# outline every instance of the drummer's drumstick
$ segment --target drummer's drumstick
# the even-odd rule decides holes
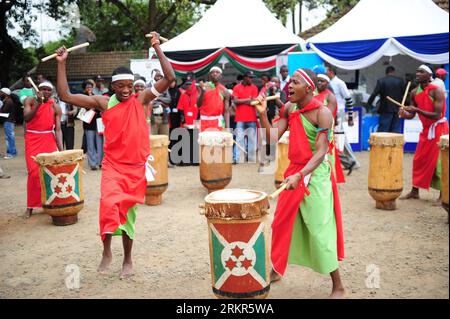
[[[266,98],[266,102],[267,101],[275,100],[281,96],[278,95],[273,95],[275,96],[270,96]],[[254,106],[255,105],[259,104],[259,101],[252,101],[250,104]]]
[[[269,195],[269,199],[274,199],[279,196],[279,195],[282,191],[286,189],[287,185],[288,184],[282,184],[278,190],[276,190],[276,191]]]
[[[409,81],[406,88],[402,101],[402,103],[401,103],[404,107],[406,99],[408,94],[411,83],[411,81]]]
[[[242,150],[246,155],[247,153],[247,151],[239,144],[234,140],[233,139],[233,144],[234,142],[239,149],[240,147],[241,152]]]
[[[169,41],[167,38],[160,36],[159,38],[162,42],[166,42]],[[145,37],[150,38],[154,37],[153,36],[152,34],[146,34]]]
[[[37,94],[39,91],[39,90],[35,83],[34,82],[31,77],[28,77],[28,79],[31,84],[36,92]],[[45,98],[41,97],[42,103],[43,101],[43,99]]]
[[[89,42],[86,42],[79,45],[74,46],[67,49],[67,52],[69,52],[85,47],[89,46]],[[54,58],[57,56],[57,53],[55,53],[53,54],[48,56],[41,59],[42,62],[44,62]]]
[[[28,79],[31,84],[36,92],[36,93],[40,91],[39,90],[35,83],[34,82],[31,77],[28,77]]]
[[[389,96],[385,97],[391,102],[396,105],[400,107],[401,108],[405,107],[404,106],[404,105],[398,102]]]

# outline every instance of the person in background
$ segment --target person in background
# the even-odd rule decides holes
[[[41,187],[39,173],[39,166],[32,158],[41,153],[50,153],[63,150],[61,126],[61,110],[58,104],[51,98],[53,93],[53,85],[48,82],[42,82],[38,87],[37,97],[27,97],[24,101],[25,139],[25,157],[28,175],[27,184],[27,206],[25,218],[31,217],[34,208],[42,207],[41,196]]]
[[[33,88],[32,87],[31,83],[28,78],[29,76],[30,75],[25,75],[22,77],[22,81],[24,86],[18,93],[20,101],[21,104],[24,105],[24,101],[27,97],[32,96],[36,96],[36,95]]]
[[[445,81],[447,76],[447,72],[446,70],[442,68],[438,68],[435,72],[435,79],[430,83],[439,87],[443,90],[445,94],[445,98],[447,98],[448,94],[448,91],[445,85]]]
[[[78,111],[77,107],[59,100],[59,105],[61,108],[62,113],[61,120],[61,129],[62,133],[63,145],[66,150],[72,150],[74,147],[74,143],[75,123],[74,119]]]
[[[169,119],[171,98],[168,90],[165,90],[162,94],[152,101],[150,105],[151,113],[151,135],[165,135],[169,136]],[[154,77],[154,82],[152,83],[157,83],[164,76],[159,72],[155,72]]]
[[[188,146],[183,143],[182,152],[188,149],[189,157],[184,154],[177,154],[182,157],[182,162],[176,164],[187,165],[198,165],[198,154],[195,153],[199,148],[195,146],[199,144],[194,138],[194,133],[196,129],[195,125],[195,121],[198,119],[199,111],[197,104],[197,100],[199,92],[199,88],[197,87],[195,78],[189,77],[183,85],[183,91],[180,96],[177,106],[178,110],[182,112],[181,116],[182,120],[183,126],[189,132],[189,137]]]
[[[101,75],[97,75],[95,78],[95,86],[93,89],[93,95],[103,95],[108,92],[108,90],[104,85],[105,80],[104,79]]]
[[[99,110],[94,110],[95,115],[90,123],[83,122],[83,127],[86,138],[87,151],[88,155],[88,160],[90,169],[94,171],[100,169],[103,157],[103,137],[98,133],[97,126],[97,119],[101,118]],[[93,86],[91,81],[88,80],[83,83],[84,94],[88,96],[93,96]]]
[[[344,132],[344,122],[347,112],[348,120],[348,126],[354,126],[353,117],[353,101],[345,82],[336,75],[336,68],[330,65],[326,67],[326,74],[330,79],[329,85],[332,89],[337,101],[338,107],[337,119],[335,127],[336,127],[336,131]],[[342,154],[339,154],[340,159],[345,169],[348,169],[348,175],[352,174],[352,170],[360,167],[359,163],[354,155],[347,137],[345,136],[344,150]]]
[[[13,101],[11,97],[11,92],[9,88],[2,88],[0,91],[0,101],[2,102],[2,106],[0,108],[0,113],[9,113],[7,118],[0,117],[0,120],[4,121],[3,123],[5,135],[6,147],[6,153],[3,159],[11,159],[17,156],[17,152],[16,147],[14,130],[16,117],[15,113],[15,106]]]
[[[236,133],[237,137],[236,142],[245,149],[245,136],[247,136],[247,144],[248,162],[255,162],[256,148],[256,134],[257,122],[256,109],[250,104],[255,100],[258,95],[258,88],[252,83],[255,76],[252,71],[247,71],[244,75],[242,83],[235,86],[233,90],[233,96],[235,100],[236,108],[236,114],[235,118],[236,122]],[[236,148],[234,163],[237,163],[241,161],[241,152],[240,148]]]
[[[441,136],[449,133],[449,127],[447,119],[445,118],[446,108],[446,101],[443,92],[441,88],[431,83],[432,69],[426,65],[420,65],[416,71],[416,81],[419,85],[411,93],[411,101],[412,105],[403,107],[399,113],[402,118],[411,119],[418,115],[423,128],[420,134],[413,161],[412,182],[412,188],[410,192],[399,199],[419,199],[419,188],[428,190],[430,187],[441,191],[442,182],[441,184],[442,173],[440,161],[440,152],[438,144]]]
[[[402,101],[405,89],[405,84],[403,80],[395,75],[395,68],[392,66],[388,66],[385,72],[386,76],[377,80],[376,86],[367,103],[370,109],[374,100],[378,94],[380,97],[380,106],[378,110],[379,115],[379,121],[378,132],[383,132],[402,133],[402,122],[398,115],[399,107],[394,104],[387,99],[387,95],[397,101]]]
[[[42,74],[40,73],[36,75],[36,85],[38,85],[48,80],[47,79],[43,74]]]
[[[280,69],[280,76],[279,80],[280,84],[280,90],[285,93],[281,96],[282,103],[286,103],[288,99],[288,86],[290,79],[288,67],[287,65],[283,65]]]

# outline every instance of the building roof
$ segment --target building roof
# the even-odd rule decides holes
[[[116,51],[112,52],[101,52],[75,53],[69,54],[66,67],[67,73],[67,77],[69,81],[81,81],[99,75],[107,79],[111,77],[113,70],[119,66],[125,66],[129,67],[130,63],[130,59],[139,59],[146,58],[148,54],[147,51]],[[53,80],[56,78],[56,59],[45,62],[41,62],[38,66],[35,73],[39,73]]]

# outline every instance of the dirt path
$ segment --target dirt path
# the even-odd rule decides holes
[[[21,218],[26,206],[26,168],[24,159],[23,128],[18,126],[16,133],[19,156],[11,160],[0,159],[0,165],[11,175],[11,179],[0,180],[0,298],[212,298],[206,218],[199,215],[198,208],[206,193],[199,180],[198,167],[178,167],[169,169],[169,188],[163,197],[163,205],[158,207],[139,206],[134,255],[135,276],[127,280],[118,280],[122,256],[121,239],[113,239],[114,258],[111,275],[102,276],[95,272],[101,255],[101,243],[98,233],[98,218],[100,171],[89,171],[86,162],[84,175],[85,205],[77,224],[65,227],[57,227],[51,224],[51,217],[40,212],[26,220]],[[340,187],[346,243],[346,258],[341,264],[342,277],[350,298],[449,298],[449,237],[446,211],[431,205],[438,195],[437,191],[422,192],[422,200],[399,201],[397,211],[377,211],[367,191],[368,152],[357,154],[363,166],[349,177],[346,185]],[[329,278],[299,266],[290,265],[284,280],[271,286],[269,298],[325,298],[331,288]],[[254,189],[269,192],[274,190],[272,175],[257,174],[257,164],[233,165],[233,179],[229,187]],[[69,274],[66,270],[67,265],[76,265],[80,271],[80,289],[70,290],[66,286],[65,281]],[[404,161],[404,189],[410,189],[412,154],[406,154]],[[379,272],[379,288],[365,286],[369,276]],[[82,130],[77,122],[76,146],[80,146]],[[4,136],[1,128],[0,138],[2,142],[0,152],[4,152]],[[274,203],[272,203],[270,220],[273,216]]]

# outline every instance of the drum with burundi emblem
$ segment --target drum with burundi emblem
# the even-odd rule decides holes
[[[205,202],[202,206],[202,212],[207,217],[208,223],[210,258],[213,294],[219,298],[266,298],[270,288],[270,266],[268,250],[269,237],[268,236],[267,217],[269,206],[267,194],[258,191],[242,189],[225,189],[210,193],[205,198]]]
[[[60,226],[75,224],[78,220],[78,212],[84,207],[84,196],[82,184],[83,150],[68,150],[59,152],[47,153],[38,154],[35,158],[40,167],[39,172],[41,188],[41,199],[44,212],[51,216],[54,224]]]

